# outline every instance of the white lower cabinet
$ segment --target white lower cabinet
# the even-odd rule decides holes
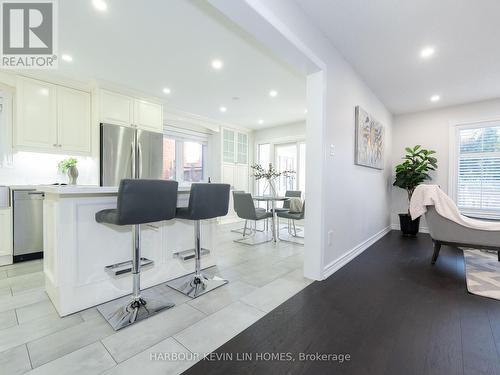
[[[0,211],[0,265],[10,263],[12,262],[13,248],[12,220],[12,212],[11,208],[1,208]]]
[[[239,164],[233,163],[223,163],[222,168],[222,179],[223,183],[230,184],[233,190],[240,191],[249,192],[249,169],[248,165]],[[224,220],[229,221],[235,220],[237,217],[236,213],[234,210],[234,204],[232,196],[232,193],[231,193],[229,205],[229,210],[228,214]]]

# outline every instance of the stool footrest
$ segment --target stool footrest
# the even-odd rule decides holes
[[[195,249],[190,249],[182,251],[173,253],[173,258],[178,258],[184,261],[190,260],[195,258]],[[206,249],[207,248],[202,248],[201,251],[201,257],[210,254],[210,250]]]
[[[132,272],[132,261],[126,261],[106,266],[105,267],[105,272],[109,275],[113,277],[118,277]],[[154,261],[143,257],[141,257],[141,270],[144,269],[150,268],[154,265]]]

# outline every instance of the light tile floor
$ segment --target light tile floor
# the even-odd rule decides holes
[[[44,291],[42,261],[33,261],[0,267],[0,373],[12,375],[29,373],[38,374],[138,374],[180,374],[201,358],[232,338],[312,282],[302,276],[303,246],[282,242],[276,245],[269,243],[256,246],[249,246],[232,242],[240,235],[229,230],[242,224],[218,225],[215,254],[217,261],[217,275],[228,279],[230,283],[203,296],[192,300],[173,290],[166,290],[165,296],[176,303],[175,307],[115,333],[94,307],[63,318],[59,317]],[[172,360],[170,352],[181,356],[181,360]]]

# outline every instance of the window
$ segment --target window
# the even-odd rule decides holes
[[[287,190],[299,190],[303,192],[303,198],[305,195],[306,143],[302,141],[298,142],[277,144],[266,143],[257,145],[257,157],[258,163],[267,169],[270,162],[280,172],[287,170],[292,170],[296,172],[288,177],[281,177],[276,180],[277,194],[284,195]],[[265,190],[268,184],[263,179],[256,182],[257,194],[269,193]]]
[[[201,140],[184,138],[176,135],[166,134],[164,137],[163,147],[163,178],[166,179],[176,180],[180,183],[186,183],[207,181],[208,177],[207,175],[206,160],[207,142]]]
[[[278,172],[291,171],[297,172],[297,167],[298,151],[296,142],[291,144],[279,144],[275,146],[275,152],[276,168]],[[296,184],[297,178],[297,174],[296,173],[286,176],[280,176],[277,181],[276,189],[279,196],[284,196],[287,190],[296,190],[297,188]]]
[[[489,122],[487,123],[479,123],[472,125],[458,126],[456,133],[456,151],[457,156],[456,165],[455,197],[459,209],[464,213],[472,216],[487,217],[500,217],[500,122]]]
[[[270,162],[270,144],[259,144],[258,147],[258,162],[263,168],[267,169]],[[266,188],[267,183],[264,178],[259,180],[257,180],[257,194],[259,195],[263,195]]]

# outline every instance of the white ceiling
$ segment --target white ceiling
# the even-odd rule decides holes
[[[204,2],[192,0],[105,0],[108,5],[107,12],[99,12],[92,5],[92,0],[59,0],[59,52],[71,55],[74,60],[70,63],[60,61],[58,74],[81,80],[94,79],[112,82],[162,98],[172,107],[212,119],[250,128],[258,128],[303,120],[305,107],[305,77],[279,61]],[[215,71],[211,66],[211,61],[216,58],[224,61],[223,70]],[[277,98],[271,98],[268,93],[272,89],[279,91]],[[169,87],[173,92],[167,96],[162,93],[163,87]],[[219,111],[221,106],[227,107],[226,114]],[[265,120],[263,124],[258,124],[259,119]]]
[[[296,3],[307,13],[385,104],[392,113],[399,114],[500,97],[500,21],[500,1],[496,0],[311,0],[304,1],[300,0]],[[427,45],[435,46],[436,52],[433,58],[425,61],[419,57],[420,50]],[[429,99],[434,94],[441,95],[441,101],[432,104]]]

